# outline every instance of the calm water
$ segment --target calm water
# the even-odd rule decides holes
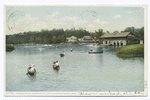
[[[11,52],[6,52],[6,91],[144,91],[144,59],[142,58],[124,59],[116,57],[115,52],[113,46],[99,46],[75,44],[67,44],[65,45],[59,45],[59,48],[55,48],[55,45],[51,45],[45,46],[46,45],[25,46],[15,45],[15,50]],[[28,76],[26,75],[27,69],[30,64],[35,64],[37,72],[35,77]],[[55,60],[59,61],[60,67],[60,71],[53,70],[52,65],[53,61],[57,61]],[[92,48],[98,51],[104,50],[103,54],[88,54],[88,52]],[[59,54],[64,50],[66,54],[65,57],[60,57]],[[73,52],[70,52],[71,47],[73,50]]]

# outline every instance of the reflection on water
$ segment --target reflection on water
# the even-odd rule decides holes
[[[36,79],[36,75],[28,75],[30,74],[26,75],[32,80],[35,80]]]
[[[144,58],[138,58],[124,59],[116,57],[115,53],[114,48],[118,48],[113,46],[101,46],[81,44],[63,44],[59,45],[58,44],[59,48],[54,47],[57,45],[42,44],[44,45],[39,44],[37,45],[15,45],[15,50],[11,52],[6,52],[6,91],[116,91],[116,89],[119,91],[144,91]],[[26,75],[26,70],[30,64],[35,64],[36,70],[36,75],[32,76]],[[52,65],[54,61],[59,61],[60,67],[59,71],[53,69]],[[103,51],[103,54],[87,54],[91,48],[97,51]],[[65,56],[61,58],[59,54],[63,52],[61,51],[65,51]],[[71,47],[73,50],[73,52],[70,52]]]

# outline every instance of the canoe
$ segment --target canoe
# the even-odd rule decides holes
[[[56,67],[54,64],[53,66],[53,69],[58,70],[61,68],[58,66]]]
[[[99,52],[87,52],[90,54],[94,54],[103,53],[103,51]]]
[[[60,54],[60,57],[64,57],[65,55],[64,54]]]
[[[31,72],[30,70],[31,68],[30,66],[27,70],[27,74],[31,75],[35,75],[36,73],[36,69],[33,69],[35,70]]]

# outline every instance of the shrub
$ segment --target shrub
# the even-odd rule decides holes
[[[7,43],[6,47],[6,51],[11,51],[15,49],[16,48],[12,45],[8,45]]]
[[[119,48],[117,48],[115,49],[116,53],[117,56],[120,57],[124,58],[137,57],[144,57],[144,45],[142,44],[138,44],[136,45],[131,45]]]

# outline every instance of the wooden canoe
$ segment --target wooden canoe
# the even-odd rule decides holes
[[[58,66],[56,67],[54,64],[53,66],[53,69],[58,70],[61,68]]]
[[[30,72],[31,67],[30,66],[27,70],[27,74],[31,75],[35,75],[36,74],[36,70],[35,68],[33,72]]]
[[[103,53],[103,51],[99,52],[87,52],[90,54],[94,54]]]
[[[64,54],[60,54],[60,57],[64,57],[65,55]]]

